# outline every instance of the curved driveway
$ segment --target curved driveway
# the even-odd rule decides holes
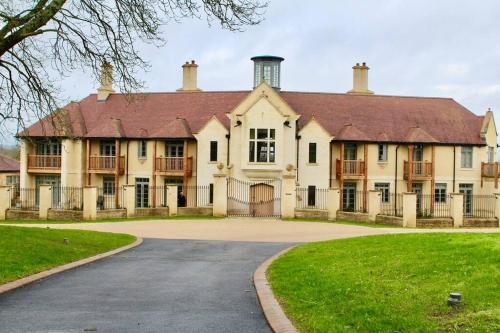
[[[277,252],[297,242],[301,242],[387,233],[414,232],[418,230],[387,228],[373,228],[336,224],[286,221],[244,220],[179,221],[175,220],[81,224],[49,225],[54,228],[66,228],[128,233],[145,238],[143,245],[109,258],[49,278],[0,296],[0,332],[80,332],[84,331],[111,332],[270,332],[257,301],[251,278],[253,273],[260,263]],[[499,229],[483,229],[477,231],[490,232]]]

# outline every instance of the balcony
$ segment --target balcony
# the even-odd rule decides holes
[[[185,165],[183,157],[156,157],[155,169],[156,173],[160,175],[171,176],[183,176],[185,172],[188,176],[192,176],[192,157],[187,157],[187,164]]]
[[[337,178],[350,179],[354,179],[363,178],[365,175],[365,161],[357,160],[344,160],[342,168],[341,167],[341,160],[337,159],[336,162],[336,170]]]
[[[500,178],[500,164],[499,162],[493,163],[483,163],[485,162],[481,163],[481,176],[485,178]]]
[[[114,174],[116,171],[116,160],[117,160],[116,156],[89,156],[89,164],[88,169],[90,173],[103,174]],[[125,165],[125,157],[121,155],[118,159],[118,172],[120,175],[124,173]]]
[[[56,173],[60,172],[61,166],[61,155],[28,155],[28,172],[43,173]]]
[[[414,180],[427,180],[432,178],[432,162],[422,161],[414,161],[410,164],[408,161],[404,161],[404,178],[407,180],[410,172],[410,165],[411,167],[411,178]]]

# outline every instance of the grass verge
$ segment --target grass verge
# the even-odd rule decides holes
[[[286,313],[300,332],[498,332],[500,328],[500,251],[500,234],[458,234],[435,233],[431,234],[409,234],[374,236],[307,244],[294,249],[273,263],[268,272],[273,291],[283,306]],[[462,292],[463,304],[457,307],[447,307],[448,294],[453,291]]]
[[[0,226],[0,284],[8,282],[58,266],[72,262],[130,244],[136,240],[134,236],[122,234],[75,230],[62,230],[18,227]],[[70,241],[67,245],[64,241],[65,237]]]
[[[367,227],[380,228],[401,228],[400,226],[385,224],[379,224],[363,222],[356,221],[340,220],[331,220],[316,218],[284,218],[281,220],[289,222],[313,222],[328,223],[332,223],[352,225],[363,226]]]
[[[210,220],[221,219],[220,217],[208,216],[201,216],[197,215],[195,216],[150,216],[142,217],[122,218],[102,219],[98,219],[93,221],[83,220],[1,220],[0,224],[64,224],[87,223],[94,223],[117,222],[131,222],[151,220]]]

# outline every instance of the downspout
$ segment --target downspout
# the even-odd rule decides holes
[[[456,183],[456,147],[454,144],[453,149],[453,193],[455,193]]]
[[[130,140],[127,140],[126,149],[126,185],[129,185],[129,144]]]
[[[230,161],[230,134],[226,134],[227,142],[227,159],[226,164],[228,168]]]
[[[400,145],[398,145],[396,146],[395,155],[395,171],[394,190],[394,210],[396,214],[397,212],[397,184],[398,178],[397,180],[398,174],[398,152]]]
[[[301,138],[301,136],[297,134],[296,135],[296,181],[298,184],[299,180],[299,141]]]
[[[333,167],[332,158],[332,148],[333,146],[331,141],[329,144],[329,188],[333,187],[332,186]]]

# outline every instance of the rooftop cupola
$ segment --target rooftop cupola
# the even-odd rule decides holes
[[[352,67],[353,69],[353,89],[347,92],[351,94],[370,95],[374,93],[368,89],[368,72],[369,68],[364,61],[362,64],[356,63],[356,65]]]
[[[280,65],[284,58],[276,56],[266,55],[261,56],[257,56],[250,58],[254,63],[254,88],[261,84],[264,81],[268,83],[272,87],[280,91],[280,80],[281,74],[280,69]]]

